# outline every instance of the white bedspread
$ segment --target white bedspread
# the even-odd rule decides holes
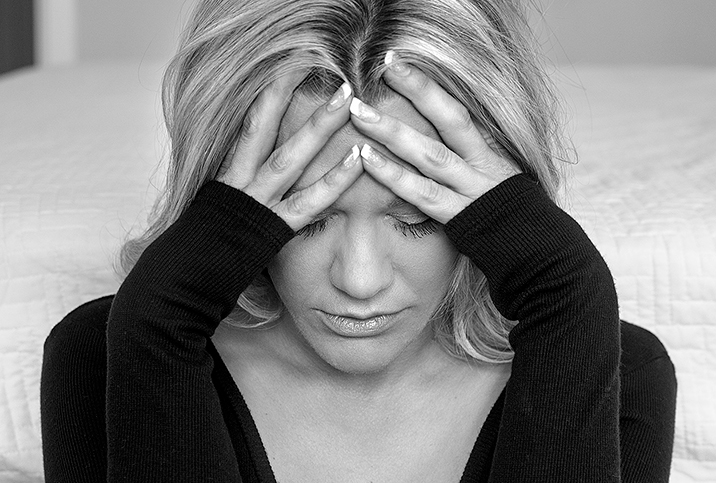
[[[160,182],[154,168],[165,152],[165,137],[161,124],[158,90],[161,65],[107,64],[43,70],[27,70],[0,77],[0,480],[4,483],[42,481],[42,467],[39,410],[39,384],[43,342],[51,327],[75,306],[98,296],[114,292],[119,284],[111,269],[114,256],[128,229],[142,223],[156,191],[146,182],[151,177]],[[580,158],[568,187],[568,210],[580,221],[608,261],[617,282],[622,317],[652,330],[663,340],[676,366],[679,385],[677,420],[672,482],[716,482],[716,246],[716,68],[584,67],[564,69],[558,80],[572,110],[571,131]]]
[[[676,367],[678,382],[677,417],[672,481],[716,482],[716,299],[716,70],[691,68],[585,67],[577,71],[586,92],[574,86],[560,85],[576,111],[572,124],[573,137],[581,159],[571,184],[571,212],[589,234],[608,262],[616,281],[622,317],[655,332],[668,349]]]

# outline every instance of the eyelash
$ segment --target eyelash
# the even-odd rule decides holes
[[[405,237],[412,237],[418,239],[434,233],[438,230],[438,223],[434,220],[429,218],[422,222],[413,224],[402,222],[399,220],[395,220],[395,228]],[[296,234],[308,238],[322,232],[326,229],[329,217],[326,217],[309,224],[298,230]]]

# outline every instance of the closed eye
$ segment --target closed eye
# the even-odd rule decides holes
[[[428,218],[423,221],[416,223],[409,223],[396,218],[395,228],[406,237],[411,236],[414,238],[420,238],[437,232],[439,227],[439,223],[431,218]]]
[[[327,217],[320,218],[314,221],[300,229],[296,233],[297,236],[301,236],[307,238],[315,235],[325,230],[330,217],[326,216]]]
[[[438,231],[440,224],[431,218],[427,218],[422,215],[420,217],[413,215],[391,215],[393,220],[392,224],[395,229],[405,237],[420,238],[434,233]],[[324,231],[328,226],[332,217],[330,214],[317,219],[311,223],[298,230],[295,234],[304,238],[308,238],[316,235]],[[418,219],[419,217],[421,221],[412,221]]]

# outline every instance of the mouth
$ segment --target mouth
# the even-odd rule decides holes
[[[396,318],[397,313],[376,314],[364,318],[345,315],[335,314],[319,311],[323,317],[325,324],[335,332],[346,337],[367,337],[376,335],[387,329]]]

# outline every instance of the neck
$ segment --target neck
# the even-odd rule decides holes
[[[344,370],[337,364],[332,364],[321,356],[317,352],[305,339],[290,320],[282,320],[264,334],[267,343],[273,347],[272,352],[278,355],[280,362],[288,366],[292,372],[309,382],[332,386],[334,390],[347,394],[352,394],[358,398],[372,398],[403,391],[409,387],[417,388],[435,384],[443,378],[447,369],[454,371],[456,367],[469,365],[468,363],[452,357],[434,340],[431,328],[428,324],[424,333],[388,362],[377,367],[372,367],[368,370]]]

